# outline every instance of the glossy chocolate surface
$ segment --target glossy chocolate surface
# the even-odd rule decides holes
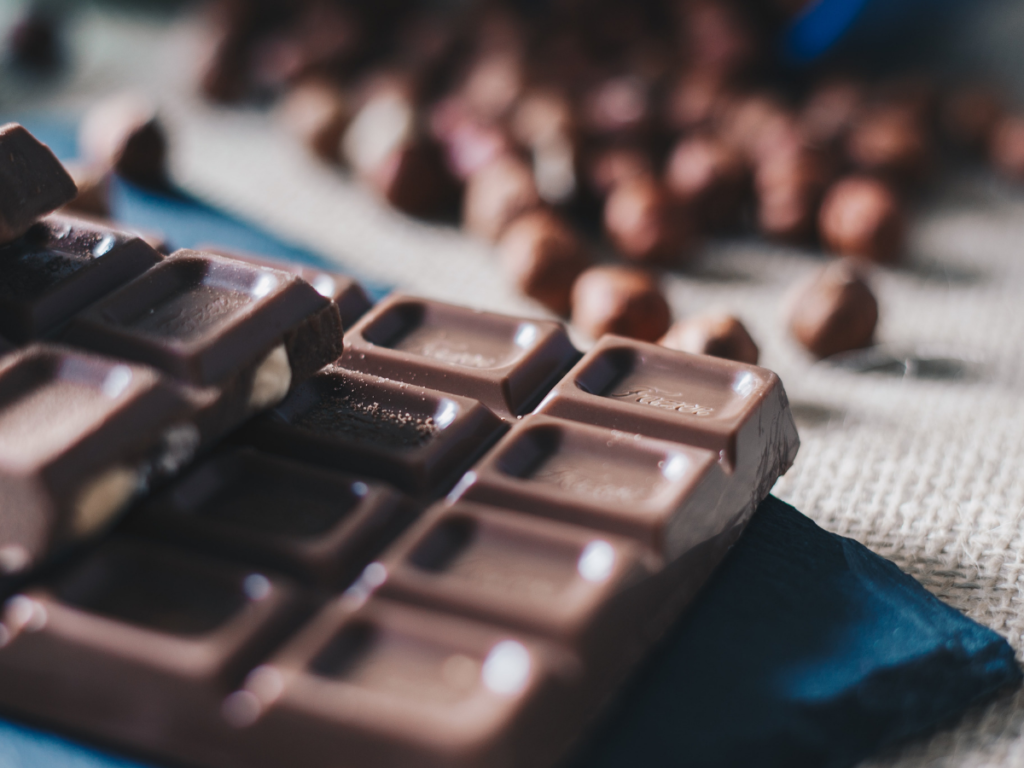
[[[38,141],[19,124],[9,123],[0,127],[0,243],[8,243],[20,237],[41,217],[73,199],[77,193],[74,182],[48,147]]]
[[[420,498],[446,492],[473,460],[506,430],[504,425],[491,411],[476,401],[331,365],[302,385],[279,406],[250,426],[240,439],[260,449],[299,460],[379,479]]]
[[[158,263],[162,257],[137,236],[88,221],[55,213],[34,225],[19,239],[0,247],[0,332],[18,344],[49,333],[78,312]]]
[[[397,294],[381,302],[346,334],[346,351],[339,363],[345,367],[437,389],[481,401],[502,418],[511,419],[528,411],[579,356],[561,324],[549,321],[533,320],[471,310],[466,308]]]
[[[413,517],[413,504],[386,486],[245,449],[235,449],[210,459],[163,493],[141,507],[130,523],[132,529],[157,539],[173,541],[283,572],[303,581],[327,588],[340,588],[351,582],[382,548]]]

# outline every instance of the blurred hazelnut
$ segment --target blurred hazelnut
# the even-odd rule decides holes
[[[578,277],[572,289],[571,300],[572,310],[571,323],[594,339],[608,333],[617,334],[646,341],[653,341],[661,337],[668,328],[671,320],[670,308],[655,279],[647,272],[639,269],[621,266],[597,266],[587,270]]]
[[[604,226],[606,234],[620,253],[630,261],[649,264],[674,264],[689,257],[695,244],[696,233],[694,224],[689,213],[676,204],[669,192],[656,180],[647,176],[638,176],[618,184],[608,196],[604,209]]]
[[[769,94],[756,94],[733,101],[724,111],[720,123],[720,137],[744,154],[752,166],[768,161],[781,152],[793,153],[805,144],[795,115],[776,98]]]
[[[62,209],[77,214],[100,218],[109,218],[111,214],[109,202],[109,172],[105,169],[79,163],[64,163],[65,168],[74,181],[78,191],[77,196]]]
[[[340,161],[341,140],[350,118],[349,106],[340,90],[328,82],[320,80],[308,80],[299,83],[288,91],[279,108],[280,119],[288,131],[302,142],[313,154],[326,161],[335,163]]]
[[[476,172],[499,157],[514,151],[513,143],[503,128],[495,124],[483,122],[470,112],[464,101],[455,96],[441,101],[433,110],[430,118],[431,132],[443,145],[449,168],[456,178],[464,181]]]
[[[942,104],[940,118],[943,133],[947,139],[955,145],[968,150],[981,150],[986,147],[992,134],[1004,113],[1002,101],[996,92],[983,86],[959,88],[949,94]]]
[[[633,76],[620,76],[604,81],[594,88],[584,97],[581,109],[581,122],[584,131],[595,136],[619,139],[638,139],[647,137],[653,126],[652,102],[648,85],[640,78]]]
[[[809,144],[826,147],[835,145],[842,141],[862,110],[866,96],[864,85],[860,81],[849,79],[832,79],[821,83],[811,92],[800,111],[799,118],[800,129]]]
[[[668,127],[674,131],[681,132],[709,126],[726,104],[728,89],[722,78],[709,72],[694,70],[688,70],[676,78],[667,95],[664,118]]]
[[[708,355],[750,364],[757,364],[759,355],[758,347],[741,321],[732,315],[716,313],[707,313],[676,322],[657,343],[668,348],[689,353]]]
[[[572,106],[566,97],[556,90],[534,89],[526,93],[516,107],[510,121],[512,136],[522,145],[531,148],[544,145],[570,137],[575,133],[575,120]]]
[[[475,172],[468,180],[463,201],[463,223],[467,230],[477,235],[493,241],[497,240],[509,223],[523,213],[541,205],[541,201],[530,167],[515,155],[503,155]]]
[[[843,259],[831,263],[799,287],[792,300],[789,322],[790,331],[797,341],[816,357],[822,358],[871,345],[878,319],[878,305],[875,297],[855,266]]]
[[[591,260],[581,240],[563,220],[551,211],[540,209],[523,214],[510,224],[499,241],[499,256],[503,270],[513,281],[520,291],[541,303],[556,314],[567,315],[570,309],[570,296],[575,279],[590,265]]]
[[[516,52],[498,51],[484,55],[472,64],[460,89],[459,93],[475,116],[484,121],[498,121],[507,117],[523,92],[525,85],[525,75],[520,57]]]
[[[668,161],[665,178],[666,186],[678,202],[692,210],[702,226],[712,229],[719,229],[734,222],[750,185],[750,172],[742,156],[737,150],[714,138],[703,136],[685,138],[677,144]]]
[[[839,181],[830,188],[822,204],[819,216],[819,228],[825,244],[836,253],[881,263],[890,263],[897,260],[903,251],[905,231],[903,211],[898,199],[888,186],[878,180],[866,177],[849,177]]]
[[[133,93],[125,93],[100,102],[89,110],[82,122],[79,133],[80,150],[85,161],[93,166],[112,169],[125,179],[143,186],[158,187],[167,184],[166,167],[167,143],[164,131],[153,104],[144,97]]]
[[[684,40],[694,68],[731,77],[745,73],[759,59],[761,43],[753,22],[741,4],[727,0],[690,0],[678,5],[683,15]]]
[[[885,105],[866,111],[851,127],[846,143],[847,153],[851,161],[863,171],[884,176],[898,183],[914,183],[922,180],[931,169],[932,155],[931,141],[927,127],[916,110],[900,105]]]
[[[1019,180],[1024,179],[1024,117],[1018,116],[1008,116],[998,122],[993,132],[989,149],[991,162],[997,170],[1010,177]]]
[[[828,158],[821,153],[805,148],[800,148],[794,151],[783,151],[770,156],[755,169],[755,185],[758,207],[757,213],[759,229],[768,237],[785,242],[800,243],[812,240],[816,232],[818,207],[823,193],[833,174],[833,168]]]
[[[408,85],[404,80],[383,76],[364,84],[360,103],[343,135],[341,146],[343,157],[358,175],[365,177],[375,172],[394,152],[414,141],[418,133],[417,114]]]
[[[619,184],[640,176],[651,177],[654,172],[654,164],[649,152],[644,148],[632,145],[612,145],[594,151],[586,161],[586,176],[591,189],[600,197],[605,197]]]
[[[374,168],[364,174],[363,179],[371,188],[392,206],[398,210],[413,216],[430,217],[440,216],[450,211],[457,201],[458,184],[448,171],[441,148],[429,138],[420,136],[400,145]]]

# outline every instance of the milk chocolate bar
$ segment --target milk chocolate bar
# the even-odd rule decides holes
[[[192,458],[200,439],[194,423],[194,405],[187,395],[153,369],[41,343],[4,357],[0,363],[0,537],[0,574],[23,571],[59,544],[88,537],[103,528],[143,491],[155,476],[172,472]]]
[[[779,476],[791,466],[800,443],[784,389],[777,376],[768,370],[708,356],[673,351],[654,345],[615,336],[605,336],[551,391],[537,409],[539,413],[709,449],[718,453],[736,483],[748,489],[753,506],[766,496]]]
[[[202,245],[197,250],[224,256],[256,265],[287,271],[300,277],[311,285],[322,295],[336,302],[340,312],[344,328],[349,328],[357,322],[374,303],[363,287],[356,281],[350,277],[333,271],[258,255],[227,249],[214,245]]]
[[[19,124],[10,123],[0,127],[0,244],[8,243],[22,236],[39,218],[72,200],[77,192],[74,182],[48,147],[38,141]]]
[[[552,321],[532,320],[471,310],[466,308],[397,294],[381,302],[346,334],[346,352],[339,363],[344,367],[409,382],[476,399],[505,419],[513,419],[531,409],[550,387],[577,359],[578,353],[569,340],[563,325]]]
[[[669,562],[753,511],[750,488],[735,482],[715,451],[537,414],[525,418],[465,476],[451,496],[533,514],[633,538]]]
[[[163,257],[135,235],[71,216],[54,214],[33,225],[18,239],[0,248],[0,332],[14,342],[21,343],[49,334],[75,314],[158,263]]]
[[[246,449],[234,449],[212,458],[141,508],[130,522],[132,529],[156,539],[174,541],[287,574],[308,583],[330,589],[345,588],[377,554],[383,545],[410,520],[415,510],[411,502],[386,486]]]
[[[117,537],[40,584],[7,600],[3,610],[0,703],[5,709],[61,722],[74,729],[190,761],[202,760],[209,764],[231,759],[230,729],[221,716],[224,697],[240,684],[249,669],[307,614],[305,603],[292,586],[275,576],[130,538]]]
[[[261,449],[299,460],[371,477],[391,484],[405,492],[422,498],[445,494],[467,467],[506,430],[504,425],[488,408],[474,400],[331,365],[299,387],[282,404],[247,428],[240,440]]]

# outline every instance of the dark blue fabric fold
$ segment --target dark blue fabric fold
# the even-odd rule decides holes
[[[945,724],[975,703],[1022,679],[1011,648],[1001,637],[945,605],[897,567],[856,542],[826,532],[790,506],[772,497],[764,502],[745,533],[694,605],[632,682],[573,764],[581,768],[773,766],[850,766],[889,745]]]

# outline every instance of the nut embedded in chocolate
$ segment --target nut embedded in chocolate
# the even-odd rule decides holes
[[[1010,116],[1000,120],[993,132],[989,148],[990,159],[995,168],[1004,174],[1015,179],[1024,179],[1024,117],[1016,116]]]
[[[592,262],[581,240],[562,219],[550,211],[540,209],[520,216],[506,229],[499,243],[499,256],[503,270],[513,281],[521,292],[533,298],[558,315],[568,315],[570,308],[570,297],[574,281]]]
[[[39,142],[23,127],[15,123],[0,126],[0,244],[8,243],[23,235],[38,219],[74,199],[77,191],[73,180],[47,146]]]
[[[673,264],[689,257],[695,241],[695,228],[688,211],[676,203],[668,191],[654,179],[646,176],[638,176],[621,183],[613,189],[604,206],[604,228],[609,238],[621,254],[630,261],[652,264]]]
[[[707,313],[676,322],[658,342],[662,346],[679,351],[712,356],[750,364],[758,364],[759,350],[743,323],[734,316],[720,313]]]
[[[497,240],[507,225],[521,214],[542,204],[530,167],[516,156],[504,155],[479,170],[469,178],[465,191],[463,206],[463,224],[470,232],[493,241]]]
[[[665,183],[672,195],[682,204],[692,209],[703,226],[716,229],[726,226],[735,220],[750,183],[749,170],[740,152],[719,140],[706,136],[695,136],[681,140],[671,155],[666,168]]]
[[[872,345],[879,312],[877,300],[856,266],[846,260],[831,263],[801,286],[793,297],[789,320],[789,329],[796,340],[816,357],[822,358]]]
[[[332,163],[340,161],[340,142],[350,117],[349,108],[343,95],[339,89],[326,81],[310,80],[298,84],[287,93],[280,107],[280,117],[285,127],[319,158]]]
[[[620,266],[596,266],[583,272],[573,286],[571,298],[572,311],[571,320],[575,326],[595,339],[609,333],[647,341],[658,339],[665,333],[671,323],[671,310],[656,280],[645,270]]]
[[[843,179],[833,185],[824,198],[819,214],[819,227],[822,238],[827,246],[837,253],[880,263],[891,263],[900,257],[904,245],[905,229],[903,212],[899,201],[891,189],[881,181],[867,177],[854,176]]]
[[[126,179],[143,186],[160,187],[167,183],[166,168],[167,143],[164,131],[154,107],[146,98],[134,93],[124,93],[95,105],[84,118],[79,133],[79,144],[84,159],[91,164],[113,170]]]

